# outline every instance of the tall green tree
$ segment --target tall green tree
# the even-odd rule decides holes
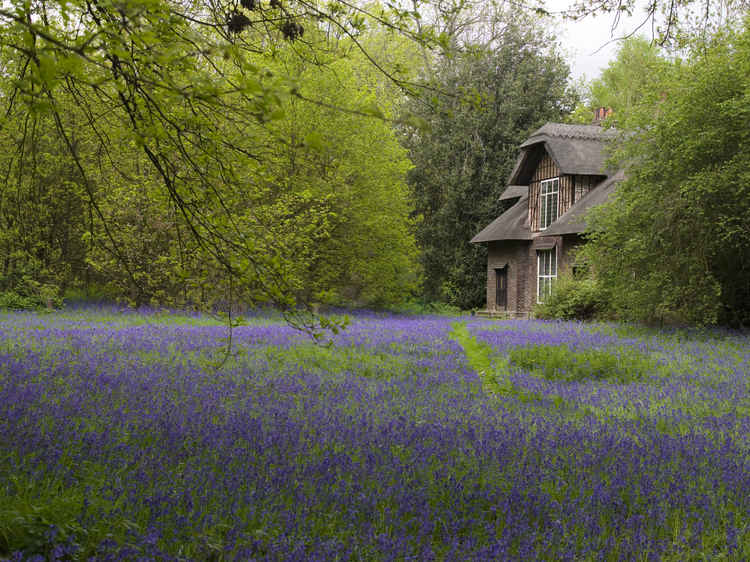
[[[77,278],[85,278],[89,272],[86,263],[86,244],[82,239],[90,224],[90,207],[84,190],[80,183],[80,174],[57,133],[53,119],[45,113],[21,110],[11,105],[7,108],[0,124],[0,244],[0,293],[12,294],[30,303],[43,304],[57,301],[60,289],[72,285]],[[84,129],[75,131],[71,138],[72,143],[85,151],[92,147],[90,133]],[[0,51],[0,64],[7,75],[13,72],[18,61]],[[14,92],[13,84],[7,80],[0,80],[0,100],[10,100]],[[67,118],[75,120],[69,113]]]
[[[31,2],[18,0],[0,6],[0,28],[5,60],[4,131],[12,130],[24,114],[42,116],[45,131],[55,137],[55,150],[75,183],[76,203],[91,213],[72,237],[95,250],[87,263],[116,283],[137,303],[175,290],[174,282],[153,273],[166,260],[186,276],[217,267],[247,302],[270,302],[289,310],[307,293],[298,291],[296,273],[300,261],[310,258],[318,236],[325,234],[334,211],[315,190],[292,189],[273,174],[275,151],[268,148],[291,100],[319,103],[301,87],[299,74],[286,72],[275,60],[282,51],[319,65],[348,52],[362,52],[360,41],[369,20],[407,34],[412,13],[374,9],[370,16],[363,8],[338,2],[321,5],[291,2],[233,2],[168,0]],[[6,168],[24,177],[17,182],[19,198],[28,197],[36,178],[18,161]],[[43,272],[25,247],[2,256],[3,263],[27,262],[27,271]],[[217,287],[213,278],[199,276],[192,284]],[[360,114],[381,115],[375,105],[354,109]],[[17,240],[12,223],[3,235],[8,240]],[[79,142],[78,131],[86,130],[85,143]],[[388,77],[397,80],[396,69]]]
[[[105,62],[88,68],[88,76],[64,69],[55,84],[6,80],[3,85],[7,110],[4,122],[4,170],[10,179],[0,198],[0,213],[5,220],[0,241],[3,269],[0,290],[38,291],[40,283],[51,289],[94,282],[132,303],[198,303],[227,298],[227,290],[244,302],[270,301],[283,306],[315,300],[361,304],[392,304],[408,294],[415,281],[414,244],[408,228],[409,208],[403,176],[409,164],[382,112],[392,113],[398,90],[356,47],[358,41],[380,42],[381,59],[390,51],[378,37],[382,24],[371,18],[369,26],[358,24],[358,40],[346,34],[326,38],[326,30],[315,24],[294,41],[271,41],[264,50],[250,49],[254,26],[223,36],[224,28],[188,36],[219,50],[203,59],[180,41],[168,48],[159,42],[169,36],[148,36],[151,23],[136,14],[132,26],[124,13],[122,25],[155,48],[167,62],[178,59],[195,84],[164,69],[159,83],[152,68],[119,82]],[[35,62],[17,55],[18,45],[5,49],[7,76],[25,77]],[[46,34],[58,31],[55,20],[41,20],[38,29],[32,16],[18,28]],[[52,57],[60,58],[66,49],[50,36]],[[73,52],[71,58],[101,55],[106,63],[107,51]],[[134,73],[141,60],[125,64],[120,53],[117,62]],[[88,15],[106,13],[107,4],[89,8]],[[189,93],[178,91],[166,79],[183,82]]]
[[[720,33],[708,44],[701,43],[687,60],[654,86],[633,111],[633,132],[624,138],[620,158],[627,167],[627,177],[610,203],[594,211],[591,224],[592,239],[583,250],[600,283],[608,289],[614,307],[622,318],[649,321],[672,319],[710,324],[717,321],[747,326],[750,321],[750,231],[747,227],[750,202],[747,196],[750,175],[750,20],[746,19],[742,31]]]
[[[590,123],[595,109],[603,107],[613,110],[611,121],[619,128],[629,127],[628,119],[635,107],[643,103],[644,99],[654,93],[654,83],[663,81],[665,75],[671,72],[675,62],[668,57],[663,49],[641,36],[633,36],[620,43],[616,56],[602,72],[600,76],[589,83],[584,89],[584,98],[569,119],[571,122]]]
[[[405,180],[411,164],[390,123],[403,95],[362,56],[351,54],[323,66],[285,56],[286,72],[293,73],[300,84],[300,94],[314,103],[293,99],[282,105],[284,116],[273,123],[265,172],[283,190],[320,202],[327,210],[325,229],[310,233],[314,243],[305,248],[306,259],[296,260],[295,281],[305,300],[360,306],[395,305],[408,298],[415,288],[418,275],[417,251],[410,223],[412,206]],[[376,28],[369,31],[361,38],[368,43],[368,52],[373,56],[382,51],[371,47],[379,44],[393,60],[410,56],[396,44],[396,50],[383,44],[388,43],[386,33]],[[359,112],[382,112],[382,118],[362,117]]]
[[[468,243],[474,235],[503,211],[498,200],[517,157],[518,147],[532,130],[549,120],[559,120],[574,108],[575,99],[567,88],[568,68],[549,37],[531,20],[509,20],[492,42],[479,46],[468,46],[456,52],[448,52],[434,62],[431,85],[438,94],[414,101],[408,109],[428,123],[428,129],[412,131],[405,141],[414,164],[408,180],[414,198],[418,223],[416,234],[421,251],[424,271],[423,295],[426,300],[447,302],[463,308],[481,307],[485,301],[486,267],[486,247]]]

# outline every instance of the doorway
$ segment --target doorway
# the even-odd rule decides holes
[[[501,268],[495,269],[496,283],[496,294],[495,309],[507,309],[507,266]]]

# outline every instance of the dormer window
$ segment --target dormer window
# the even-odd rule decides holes
[[[539,227],[540,231],[545,229],[558,218],[559,177],[551,179],[540,181],[540,202]]]

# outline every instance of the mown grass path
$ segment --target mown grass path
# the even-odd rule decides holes
[[[493,352],[490,346],[480,341],[470,333],[465,323],[456,322],[451,325],[450,337],[461,346],[469,364],[479,377],[486,393],[493,395],[500,393],[506,394],[513,391],[513,387],[506,374],[507,366],[507,361],[500,357],[493,357]]]

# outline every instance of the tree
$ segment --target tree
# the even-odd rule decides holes
[[[742,31],[721,33],[708,44],[700,44],[687,61],[654,86],[634,110],[632,122],[640,124],[624,140],[619,157],[627,167],[627,176],[611,202],[594,211],[590,225],[592,238],[583,252],[601,284],[608,289],[613,305],[623,319],[652,321],[670,319],[711,324],[717,321],[747,326],[750,319],[750,231],[746,224],[750,206],[746,191],[750,181],[750,23],[746,17]]]
[[[304,2],[235,2],[162,0],[26,2],[18,0],[0,6],[0,25],[5,56],[4,77],[12,86],[5,91],[6,116],[35,115],[44,121],[46,130],[62,146],[76,186],[75,195],[92,216],[73,237],[90,244],[99,254],[90,256],[100,271],[118,271],[113,279],[138,303],[158,295],[174,281],[147,274],[162,257],[187,276],[201,273],[206,263],[249,303],[270,302],[285,310],[293,310],[300,295],[294,273],[316,239],[310,232],[323,233],[334,210],[305,190],[287,190],[285,184],[267,176],[265,161],[273,123],[284,118],[284,107],[293,99],[317,103],[313,93],[308,99],[296,76],[272,62],[280,51],[294,52],[299,59],[320,65],[346,51],[362,51],[359,41],[369,21],[407,33],[412,14],[375,9],[375,14],[339,1],[322,6]],[[156,235],[152,217],[170,217],[162,226],[174,236],[157,235],[158,243],[143,234]],[[360,115],[380,115],[376,107],[354,108]],[[117,208],[114,193],[135,207]],[[75,138],[78,130],[86,130],[86,145]],[[4,120],[5,131],[14,126],[9,118]],[[205,285],[214,279],[203,278],[194,283]],[[15,167],[22,177],[30,168]],[[136,238],[142,236],[140,251]]]
[[[6,299],[12,296],[30,305],[44,305],[57,302],[58,288],[70,285],[76,277],[84,277],[86,273],[86,250],[82,237],[87,227],[88,208],[85,194],[78,181],[78,171],[66,154],[54,129],[54,124],[48,116],[10,109],[5,113],[0,141],[0,168],[4,178],[0,186],[0,293],[6,293]],[[7,99],[12,90],[7,82],[0,82],[0,99]],[[90,141],[84,132],[76,135],[74,142],[79,146]],[[12,64],[6,59],[2,66],[7,71]]]
[[[600,77],[592,81],[585,89],[584,100],[570,118],[571,122],[590,123],[594,110],[602,106],[613,110],[612,120],[619,128],[628,127],[627,121],[632,109],[643,101],[644,97],[653,94],[655,76],[663,78],[665,73],[669,73],[674,63],[664,56],[660,48],[644,38],[638,36],[625,39],[620,45],[616,56],[602,72]]]
[[[34,135],[6,135],[9,156],[19,153],[13,146],[29,146],[5,164],[6,173],[18,180],[13,193],[6,188],[0,207],[8,222],[1,240],[6,271],[12,264],[14,275],[0,278],[0,290],[15,289],[33,277],[58,287],[95,280],[132,303],[201,303],[228,295],[247,303],[270,302],[287,309],[327,294],[330,299],[342,298],[344,286],[356,303],[392,303],[414,283],[413,248],[406,226],[408,211],[402,182],[407,163],[384,119],[362,117],[382,111],[373,103],[375,62],[366,65],[359,44],[376,34],[380,24],[373,18],[335,27],[331,14],[323,25],[311,21],[309,11],[293,12],[290,6],[245,3],[222,12],[218,3],[134,2],[132,4],[68,2],[53,10],[53,3],[30,6],[20,3],[0,12],[6,19],[6,49],[5,80],[6,132],[26,130],[17,123],[30,122],[49,139],[42,145]],[[67,226],[79,259],[63,280],[58,272],[71,252],[58,251],[52,260],[53,242],[34,226],[52,227],[45,213],[64,209],[69,215],[53,223]],[[31,207],[41,179],[35,154],[41,153],[64,168],[45,167],[55,190],[41,202],[45,211]],[[17,235],[15,206],[27,207],[24,238]],[[77,205],[56,206],[70,195]],[[366,261],[357,258],[381,249]],[[264,22],[270,31],[256,31]]]
[[[624,29],[622,38],[627,38],[644,30],[650,32],[653,41],[662,46],[672,46],[681,47],[692,40],[698,35],[705,40],[724,26],[731,23],[737,16],[746,12],[750,4],[747,0],[649,0],[643,3],[636,0],[571,0],[568,9],[563,12],[566,17],[580,19],[590,15],[610,14],[612,18],[612,30],[619,28],[621,14],[641,16],[641,23],[634,29]],[[549,14],[544,2],[540,1],[536,9],[543,14]]]
[[[382,306],[399,304],[411,295],[417,281],[417,253],[409,218],[412,207],[404,177],[411,165],[390,124],[402,94],[380,75],[364,57],[352,55],[331,62],[325,68],[286,57],[287,72],[294,72],[303,97],[318,100],[314,105],[293,98],[281,106],[285,115],[271,126],[273,142],[268,145],[273,156],[267,159],[266,173],[287,191],[326,203],[326,232],[314,232],[316,243],[307,249],[308,258],[299,261],[294,277],[304,300],[360,306]],[[394,61],[409,53],[395,52],[381,31],[373,30],[361,39],[367,42],[369,56],[387,55]],[[382,111],[384,119],[365,119],[356,114],[358,110]]]
[[[574,101],[566,87],[568,68],[548,37],[532,21],[508,19],[502,33],[497,33],[495,40],[484,46],[469,46],[457,52],[444,54],[434,64],[434,81],[429,84],[440,94],[412,102],[407,109],[424,119],[430,126],[427,131],[413,131],[405,140],[415,167],[408,175],[419,223],[416,232],[424,270],[424,298],[429,301],[445,301],[464,308],[480,307],[484,301],[486,270],[486,248],[468,243],[470,239],[501,212],[498,200],[516,159],[518,146],[532,130],[549,120],[558,120],[572,109]]]

